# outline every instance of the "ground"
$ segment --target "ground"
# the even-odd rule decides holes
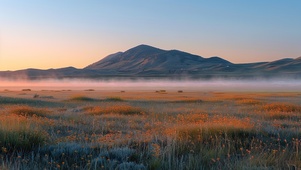
[[[300,125],[301,115],[301,92],[224,92],[166,88],[154,90],[96,90],[92,89],[80,90],[33,90],[29,89],[17,90],[4,90],[0,92],[0,169],[211,169],[284,169],[301,167],[300,143],[301,139]]]

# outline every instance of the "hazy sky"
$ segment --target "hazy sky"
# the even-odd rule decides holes
[[[295,58],[301,56],[301,0],[206,0],[192,0],[188,1],[178,0],[153,0],[149,1],[141,0],[31,0],[0,0],[0,70],[14,70],[28,68],[54,68],[70,66],[81,68],[99,60],[109,54],[119,51],[124,51],[140,44],[146,44],[165,49],[177,49],[206,57],[219,56],[235,63],[276,60],[282,58]]]

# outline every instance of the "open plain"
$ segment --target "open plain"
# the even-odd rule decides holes
[[[37,89],[2,89],[0,93],[0,169],[285,169],[301,167],[301,123],[301,92],[262,92],[248,91],[231,92],[227,91],[221,92],[205,90],[199,90],[159,88],[155,90],[144,90],[140,89],[124,90],[101,90],[89,89],[73,90],[63,89],[57,90]]]

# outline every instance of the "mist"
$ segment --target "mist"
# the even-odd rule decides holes
[[[18,80],[14,81],[10,80],[0,80],[0,90],[21,90],[27,88],[34,90],[84,90],[88,89],[101,90],[126,90],[130,91],[141,90],[174,90],[197,91],[243,91],[266,92],[294,92],[301,91],[301,80],[242,80],[225,80],[221,79],[211,80],[106,80],[108,81],[102,80],[70,79],[57,80],[52,79],[50,80],[34,80],[36,81]]]

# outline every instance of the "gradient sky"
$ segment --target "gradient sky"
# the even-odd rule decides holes
[[[148,1],[138,0],[28,0],[0,0],[0,70],[15,70],[29,68],[38,68],[42,69],[72,66],[82,68],[112,53],[119,51],[124,51],[140,44],[146,44],[165,49],[177,49],[206,57],[219,56],[235,63],[239,63],[276,60],[282,58],[295,58],[301,56],[301,0],[295,0],[228,0],[192,0],[188,1],[178,0],[154,0]]]

